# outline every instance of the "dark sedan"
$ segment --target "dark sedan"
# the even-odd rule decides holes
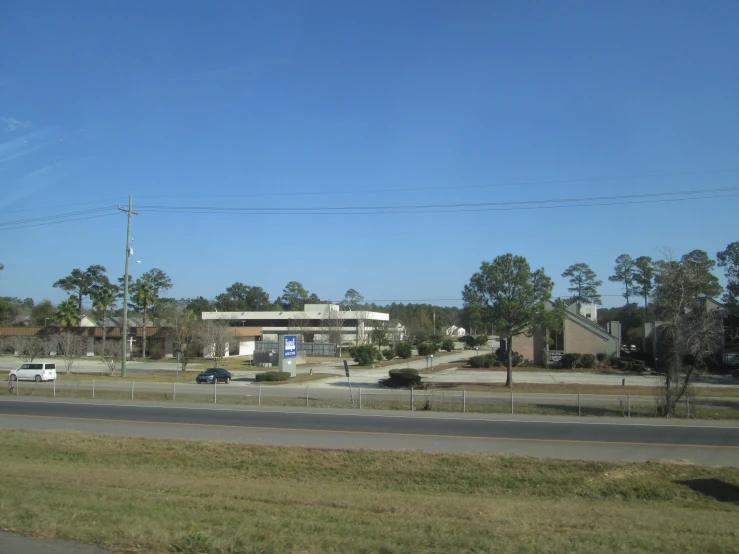
[[[231,376],[230,372],[222,368],[208,368],[196,376],[196,383],[209,383],[220,382],[228,384],[231,380]]]

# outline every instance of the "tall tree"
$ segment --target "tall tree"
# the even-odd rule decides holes
[[[91,265],[84,271],[77,269],[72,270],[71,274],[63,278],[56,281],[53,286],[61,289],[73,296],[77,296],[77,307],[80,320],[83,314],[82,309],[82,304],[83,298],[89,296],[94,287],[99,285],[105,277],[106,268],[101,265]]]
[[[299,311],[303,309],[309,298],[309,294],[302,284],[296,281],[290,281],[285,287],[282,294],[277,301],[286,311]]]
[[[572,293],[577,305],[577,312],[579,315],[581,306],[585,303],[592,304],[601,304],[601,299],[597,289],[602,285],[602,281],[598,280],[595,272],[586,263],[578,263],[570,266],[562,273],[562,277],[568,277],[570,285],[568,291]]]
[[[116,300],[119,290],[117,286],[113,284],[106,277],[97,286],[92,289],[91,296],[94,308],[102,311],[102,342],[105,343],[107,336],[107,322],[108,310],[115,308]]]
[[[68,327],[77,326],[81,319],[78,309],[77,300],[72,296],[71,296],[57,306],[56,317],[57,321],[63,326]]]
[[[34,306],[30,311],[30,316],[32,324],[38,326],[45,326],[49,323],[53,324],[56,318],[56,309],[49,299],[45,299]]]
[[[739,241],[730,243],[725,250],[717,253],[718,266],[724,268],[727,281],[726,291],[723,297],[723,301],[731,308],[735,311],[739,306]]]
[[[196,315],[197,319],[201,319],[203,312],[213,311],[214,307],[213,303],[209,300],[201,296],[195,298],[187,299],[186,302],[187,309]]]
[[[340,303],[343,308],[350,311],[359,309],[363,305],[364,301],[364,297],[358,292],[352,288],[346,291],[344,298]]]
[[[469,283],[464,287],[463,296],[465,306],[478,305],[492,323],[497,333],[507,338],[507,371],[506,386],[513,387],[512,368],[513,337],[530,332],[544,317],[546,310],[546,302],[550,299],[553,286],[552,280],[545,274],[543,268],[532,272],[525,257],[513,255],[509,253],[495,258],[492,263],[483,262],[479,271],[472,276]]]
[[[634,260],[629,254],[621,254],[616,259],[616,264],[614,268],[614,274],[607,279],[612,282],[623,283],[625,288],[624,296],[628,306],[630,295],[630,287],[632,287],[634,276]]]
[[[639,256],[634,263],[634,272],[633,276],[634,286],[634,293],[640,295],[644,300],[644,304],[645,316],[648,315],[648,300],[654,289],[654,282],[655,270],[654,263],[651,257],[647,256]]]
[[[718,279],[712,272],[716,265],[716,262],[710,258],[706,252],[701,250],[694,250],[682,256],[681,263],[688,264],[692,267],[696,277],[701,285],[701,289],[699,294],[712,298],[716,298],[723,292],[723,288],[720,284]]]
[[[665,385],[659,408],[662,414],[667,417],[673,416],[679,401],[685,394],[695,371],[702,369],[720,346],[723,335],[722,310],[709,309],[709,304],[705,298],[705,291],[713,289],[712,276],[707,270],[702,255],[686,255],[679,261],[661,261],[656,264],[655,287],[655,306],[664,322],[661,340],[664,350],[662,361],[665,368]]]
[[[236,282],[227,288],[225,293],[217,295],[215,299],[215,306],[218,311],[254,311],[267,310],[269,307],[269,295],[260,287],[246,285],[240,282]]]
[[[170,289],[172,286],[171,279],[160,269],[154,268],[144,274],[129,286],[131,299],[131,307],[142,312],[142,321],[143,325],[142,338],[142,357],[146,358],[146,353],[147,331],[146,330],[148,311],[157,301],[161,292]]]

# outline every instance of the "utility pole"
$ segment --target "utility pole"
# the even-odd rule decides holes
[[[133,214],[138,215],[138,212],[132,210],[132,195],[129,195],[129,204],[127,209],[118,205],[118,210],[122,211],[127,213],[127,227],[126,250],[125,264],[124,283],[123,312],[121,335],[122,352],[121,367],[121,377],[126,377],[126,371],[127,346],[128,332],[127,314],[128,306],[129,260],[131,253],[130,243],[131,229],[131,217]]]

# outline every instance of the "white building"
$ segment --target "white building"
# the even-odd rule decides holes
[[[597,305],[593,304],[588,304],[586,305],[584,304],[580,306],[580,310],[579,314],[597,323]]]
[[[276,341],[278,333],[290,333],[302,336],[304,342],[337,342],[339,338],[342,343],[366,343],[374,327],[389,321],[389,314],[364,310],[344,311],[339,305],[327,303],[328,304],[306,304],[302,311],[216,312],[202,312],[202,320],[222,320],[229,321],[233,327],[245,326],[262,328],[264,341]]]
[[[452,325],[444,330],[444,335],[456,338],[465,336],[466,332],[465,328],[457,327],[456,325]]]

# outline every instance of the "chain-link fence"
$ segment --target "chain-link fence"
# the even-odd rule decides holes
[[[648,394],[510,393],[437,389],[399,389],[340,386],[334,387],[300,385],[230,384],[200,385],[189,382],[166,383],[103,378],[99,379],[61,380],[50,382],[8,381],[8,386],[0,389],[0,395],[6,396],[165,401],[253,405],[453,412],[504,414],[524,414],[631,417],[653,417],[658,415],[658,397]],[[699,390],[695,389],[681,400],[676,412],[676,417],[711,418],[739,418],[739,397],[701,396]]]

